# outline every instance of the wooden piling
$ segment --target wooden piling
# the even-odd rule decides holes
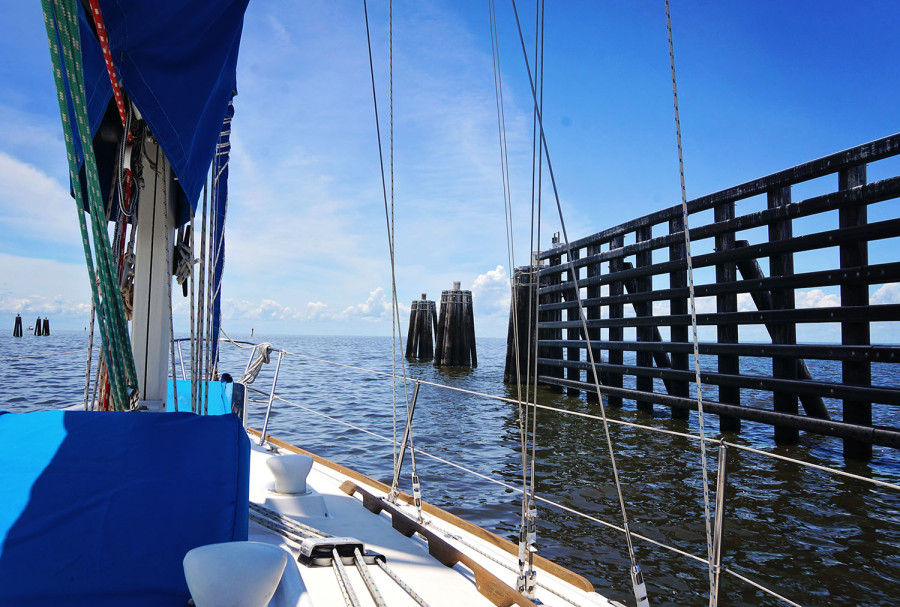
[[[45,317],[43,320],[43,324],[42,333],[43,336],[49,336],[50,332],[49,317]]]
[[[541,330],[540,324],[546,322],[562,322],[562,311],[557,309],[539,313],[539,340],[553,340],[557,342],[562,340],[562,329],[552,328]],[[539,348],[538,357],[555,360],[563,360],[563,348],[558,346],[547,346]],[[539,375],[546,375],[556,378],[564,378],[565,369],[560,366],[539,367]],[[538,300],[542,304],[557,304],[562,302],[562,294],[556,291],[545,295],[541,295]],[[562,273],[554,273],[540,280],[540,287],[559,285],[562,281]],[[550,260],[550,266],[560,266],[562,257],[558,251]],[[553,235],[552,244],[557,251],[560,242],[558,233]],[[557,385],[551,385],[550,389],[555,392],[562,392],[562,388]]]
[[[799,399],[807,415],[824,419],[831,419],[828,411],[821,396],[814,394],[800,394]],[[760,281],[765,278],[756,259],[745,259],[737,262],[737,267],[743,279],[747,281]],[[773,310],[772,296],[770,290],[751,290],[750,294],[757,309],[761,311]],[[798,379],[809,381],[813,380],[806,361],[797,357],[796,362]],[[774,343],[776,338],[777,332],[773,323],[765,323],[767,330]],[[749,246],[748,240],[735,240],[735,248],[741,248]]]
[[[536,286],[537,266],[521,266],[514,270],[510,307],[504,377],[505,383],[517,383],[527,386],[534,378],[534,367],[537,348],[537,336],[535,330],[535,320],[537,311]]]
[[[460,283],[455,281],[453,290],[442,291],[434,358],[434,366],[477,366],[477,355],[475,343],[474,322],[471,291],[460,289]]]
[[[771,277],[791,276],[794,272],[793,254],[788,252],[771,255],[769,259]],[[777,390],[773,394],[775,411],[796,415],[798,411],[798,397],[796,392]],[[796,364],[792,358],[783,356],[772,357],[773,378],[797,380]],[[796,344],[796,326],[793,322],[773,323],[773,343],[789,345]],[[792,224],[790,219],[786,218],[769,223],[769,242],[786,241],[792,239]],[[793,288],[772,289],[772,303],[775,310],[795,310],[795,294]],[[771,190],[767,193],[768,209],[777,209],[791,204],[791,190],[788,186]],[[799,431],[795,428],[776,424],[774,431],[776,444],[796,444],[799,440]]]
[[[840,245],[840,268],[865,268],[868,264],[868,241],[863,239]],[[858,399],[843,399],[843,420],[849,423],[866,426],[872,426],[872,402]],[[844,384],[867,386],[871,384],[871,364],[869,360],[845,360],[842,364],[842,378]],[[857,322],[846,321],[841,323],[842,345],[870,346],[870,326],[868,321]],[[856,282],[844,282],[840,286],[842,306],[869,306],[869,290],[867,284]],[[839,210],[839,226],[842,230],[867,226],[867,206],[863,204],[842,206]],[[860,164],[838,172],[838,190],[843,191],[865,185],[867,180],[866,165]],[[845,457],[867,461],[872,457],[872,444],[845,438],[843,445]]]
[[[566,378],[576,382],[580,382],[582,372],[581,368],[573,364],[565,369]],[[571,347],[566,349],[566,361],[581,361],[581,349],[576,347]],[[566,335],[567,340],[575,341],[581,339],[582,332],[581,327],[567,328]],[[567,308],[566,317],[568,321],[580,321],[579,310],[578,306]],[[577,302],[577,294],[574,288],[563,293],[564,301]],[[577,270],[573,269],[567,273],[567,281],[574,284],[577,278]],[[567,396],[578,396],[580,392],[577,388],[570,387],[566,389]],[[577,249],[572,249],[570,259],[573,261],[579,259],[579,253]]]
[[[435,305],[434,301],[427,300],[427,294],[423,293],[420,300],[413,300],[410,307],[409,331],[407,335],[406,358],[423,361],[432,360],[434,356],[434,349],[432,335],[432,329],[435,323],[433,319],[435,315]]]
[[[624,357],[621,345],[615,348],[610,345],[609,356],[610,365],[623,366]],[[620,325],[609,326],[608,333],[610,342],[616,342],[620,343],[624,341],[624,327]],[[622,319],[624,315],[624,307],[622,303],[617,302],[609,304],[609,319]],[[620,280],[612,280],[609,285],[609,295],[613,297],[623,295],[624,285]],[[624,260],[620,255],[609,260],[609,268],[611,274],[624,270]],[[610,253],[624,247],[624,234],[618,234],[611,237],[609,245]],[[623,374],[612,372],[608,378],[608,384],[614,388],[623,388]],[[608,404],[615,407],[619,407],[623,405],[622,397],[617,394],[608,394],[607,399]]]
[[[676,269],[669,273],[669,283],[670,289],[683,289],[688,287],[686,267]],[[683,235],[669,246],[669,259],[673,262],[679,262],[686,258],[686,247]],[[687,296],[674,297],[669,300],[670,308],[670,315],[689,314],[689,302]],[[670,356],[670,363],[672,368],[684,371],[689,371],[689,352],[677,352],[673,351]],[[671,380],[669,387],[669,393],[675,396],[686,397],[690,395],[689,382],[685,380]],[[689,326],[670,326],[670,342],[687,343],[689,339]],[[669,233],[673,235],[681,234],[684,230],[684,220],[683,215],[676,215],[669,220]],[[670,413],[674,419],[688,420],[690,410],[684,407],[673,406]]]
[[[37,336],[41,336],[42,334],[42,320],[39,316],[35,322],[34,329],[34,335]]]
[[[647,342],[654,341],[653,326],[643,325],[636,328],[637,342]],[[654,392],[653,377],[640,375],[636,379],[636,387],[639,392]],[[636,292],[644,293],[652,291],[652,274],[639,277],[635,280]],[[641,268],[652,266],[652,249],[636,253],[636,267]],[[645,351],[639,351],[635,354],[638,367],[653,367],[653,354]],[[636,241],[640,242],[652,240],[652,226],[640,227],[636,232]],[[640,317],[652,317],[652,305],[635,306],[635,314]],[[652,413],[654,408],[652,400],[636,400],[638,409]]]
[[[23,331],[22,320],[20,314],[17,314],[14,323],[13,337],[23,337]]]
[[[601,328],[589,328],[588,333],[592,346],[592,353],[595,364],[603,362],[603,356],[600,344],[602,337]],[[592,303],[587,306],[586,314],[589,321],[602,319],[602,310],[600,305],[596,303]],[[602,277],[602,265],[598,262],[587,266],[587,279],[594,279]],[[588,286],[586,293],[588,301],[595,302],[601,298],[601,288],[597,285]],[[601,254],[601,247],[597,245],[592,245],[587,248],[587,253],[589,257]],[[590,390],[586,392],[588,401],[597,402],[597,390]],[[594,382],[594,375],[589,369],[586,375],[587,384]],[[605,372],[599,372],[596,377],[604,383],[608,382]]]
[[[646,354],[649,359],[645,366],[651,367],[655,363],[658,368],[671,368],[671,360],[669,354],[662,350],[643,350],[639,353]],[[652,302],[640,300],[632,303],[637,317],[652,317]],[[662,337],[658,325],[648,325],[643,327],[645,335],[644,341],[662,343]],[[622,282],[625,289],[625,293],[637,295],[641,293],[641,288],[636,279],[627,279]],[[672,379],[662,378],[668,394],[674,394]],[[623,270],[633,269],[633,265],[629,262],[623,262]],[[649,391],[653,392],[652,383]]]
[[[717,326],[717,338],[719,343],[739,343],[739,326],[735,323],[722,323]],[[737,293],[724,293],[716,296],[716,309],[719,314],[726,314],[738,312]],[[718,372],[736,375],[740,374],[740,357],[732,354],[719,354],[718,359]],[[716,264],[716,280],[718,284],[736,282],[737,272],[735,261]],[[739,387],[731,386],[719,386],[719,402],[730,404],[741,405],[741,391]],[[735,204],[733,200],[714,207],[714,221],[724,223],[735,218]],[[735,235],[732,230],[715,236],[716,251],[729,251],[735,249]],[[741,428],[740,418],[722,415],[719,419],[721,432],[740,432]]]

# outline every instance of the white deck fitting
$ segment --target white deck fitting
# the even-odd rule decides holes
[[[298,499],[324,499],[327,516],[292,517],[296,520],[331,535],[356,538],[364,542],[366,548],[384,554],[390,567],[432,607],[489,606],[494,604],[477,591],[472,571],[459,564],[450,569],[429,555],[427,541],[415,535],[409,539],[391,527],[391,518],[386,512],[376,515],[365,509],[360,498],[348,496],[338,487],[348,479],[374,495],[384,495],[379,489],[315,463],[306,482],[313,492]],[[272,607],[324,607],[344,604],[334,572],[330,567],[309,568],[297,563],[297,549],[279,535],[251,521],[249,539],[280,545],[292,554],[278,590],[270,603]],[[514,556],[445,521],[434,519],[425,514],[427,525],[455,547],[469,555],[496,576],[511,585],[515,583],[516,573],[471,550],[464,544],[469,544],[516,569],[517,561]],[[543,604],[560,607],[573,605],[618,606],[595,593],[587,593],[540,570],[537,575],[538,583],[570,598],[568,602],[539,586],[537,596]],[[251,454],[250,479],[250,501],[280,511],[279,500],[267,500],[274,488],[274,478],[264,460],[277,456],[259,447],[254,442]],[[416,602],[375,564],[368,567],[387,604],[393,607],[415,606]],[[346,572],[362,606],[375,605],[361,577],[354,566],[346,566]],[[415,507],[403,505],[401,510],[415,518]],[[465,543],[454,540],[452,536],[463,539]]]

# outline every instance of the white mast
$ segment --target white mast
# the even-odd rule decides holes
[[[154,138],[148,133],[145,138],[141,160],[143,165],[141,190],[137,210],[139,228],[136,237],[135,271],[132,342],[141,399],[139,406],[145,406],[151,410],[164,410],[167,396],[167,366],[169,351],[169,286],[166,282],[172,280],[171,264],[176,217],[174,201],[176,191],[171,166]]]

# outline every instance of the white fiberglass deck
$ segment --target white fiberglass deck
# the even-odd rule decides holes
[[[366,548],[385,555],[387,565],[431,607],[468,605],[475,606],[495,604],[478,591],[472,571],[460,564],[449,569],[429,554],[427,542],[418,535],[408,538],[393,528],[387,513],[374,514],[365,508],[360,498],[349,496],[339,488],[347,479],[374,495],[384,496],[379,489],[318,463],[314,464],[307,481],[310,492],[289,501],[274,493],[275,479],[266,462],[268,458],[280,456],[256,446],[254,439],[250,471],[250,501],[281,513],[329,535],[355,538],[364,542]],[[277,544],[292,554],[271,606],[328,606],[345,604],[334,570],[330,567],[308,567],[297,563],[298,546],[276,533],[251,520],[249,540]],[[434,519],[425,514],[426,526],[509,585],[515,584],[517,561],[514,556],[443,520]],[[588,593],[539,570],[537,598],[545,605],[618,605],[594,593]],[[399,607],[417,605],[410,595],[377,566],[371,564],[368,568],[386,604]],[[348,578],[362,606],[375,604],[358,571],[352,566],[345,566]],[[399,508],[415,520],[415,508],[404,505]],[[291,514],[299,509],[312,513],[307,515]],[[327,514],[320,515],[323,503]],[[506,568],[493,560],[504,562]]]

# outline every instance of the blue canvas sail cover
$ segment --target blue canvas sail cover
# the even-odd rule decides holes
[[[195,208],[214,154],[229,103],[236,91],[236,66],[247,0],[99,0],[114,63],[121,86],[141,114],[172,166],[181,188],[178,207],[178,224],[185,223]],[[118,116],[110,104],[112,91],[105,63],[92,26],[79,3],[82,50],[87,102],[92,135],[96,135],[105,119],[118,121]],[[109,182],[101,177],[103,188]]]

